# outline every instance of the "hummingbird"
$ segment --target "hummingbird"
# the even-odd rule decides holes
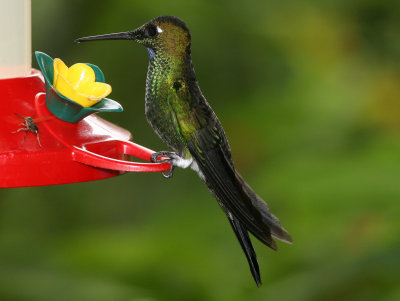
[[[236,170],[227,138],[222,125],[201,91],[196,76],[192,63],[191,52],[191,36],[188,28],[182,20],[173,16],[161,16],[151,20],[138,28],[130,31],[78,38],[75,42],[82,42],[98,40],[127,40],[136,42],[146,47],[149,58],[149,63],[146,82],[145,107],[146,118],[155,132],[173,151],[161,151],[153,154],[151,160],[155,162],[167,162],[171,164],[171,170],[164,177],[172,177],[175,167],[185,168],[189,167],[194,170],[205,183],[225,214],[235,234],[246,257],[253,277],[258,287],[261,285],[260,272],[256,254],[249,236],[250,232],[264,244],[273,249],[277,249],[275,238],[287,243],[292,243],[292,239],[288,232],[282,227],[278,219],[270,211],[268,206],[261,197],[257,195]]]

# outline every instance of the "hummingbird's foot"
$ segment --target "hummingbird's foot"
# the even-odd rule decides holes
[[[168,163],[172,166],[171,167],[170,171],[166,174],[162,173],[162,175],[166,178],[171,178],[173,175],[174,169],[177,165],[177,167],[186,168],[190,166],[193,162],[193,158],[186,159],[181,157],[177,154],[174,152],[165,151],[161,151],[159,152],[153,153],[151,157],[151,162],[156,163]],[[158,160],[159,157],[167,157],[162,159]]]
[[[176,153],[167,151],[160,151],[152,154],[151,158],[151,162],[154,163],[172,163],[170,162],[174,159],[180,158],[179,157]],[[167,157],[163,159],[158,159],[161,157]]]
[[[162,172],[162,176],[167,179],[172,178],[174,172],[175,166],[171,164],[171,167],[168,173],[166,173]]]
[[[166,151],[159,151],[161,152],[156,152],[152,154],[151,158],[151,162],[156,163],[168,163],[172,166],[171,167],[168,173],[164,173],[164,171],[162,174],[164,178],[170,178],[174,175],[173,174],[175,167],[174,160],[179,159],[181,158],[176,154],[177,153]],[[163,159],[158,160],[159,157],[168,157]]]

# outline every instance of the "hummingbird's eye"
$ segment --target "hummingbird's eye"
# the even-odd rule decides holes
[[[148,37],[152,38],[154,37],[158,34],[157,27],[155,25],[151,24],[145,29],[145,33]]]

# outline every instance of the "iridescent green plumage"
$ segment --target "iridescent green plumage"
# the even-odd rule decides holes
[[[198,87],[194,71],[191,65],[190,48],[190,34],[184,23],[177,19],[171,19],[167,17],[160,17],[150,23],[159,31],[163,31],[159,35],[164,35],[163,39],[152,39],[142,42],[148,49],[150,57],[149,67],[146,84],[146,116],[149,122],[158,135],[175,151],[182,156],[186,156],[186,142],[191,139],[191,134],[197,129],[201,127],[200,121],[196,119],[192,111],[195,99],[192,87]]]
[[[230,147],[221,124],[200,90],[192,64],[190,47],[191,39],[188,28],[180,19],[170,16],[163,16],[154,19],[133,31],[78,39],[78,41],[83,41],[107,39],[124,39],[133,40],[143,45],[148,49],[150,60],[146,84],[146,116],[150,124],[161,139],[179,155],[160,151],[160,155],[170,155],[168,161],[173,165],[184,167],[191,166],[199,175],[214,196],[225,213],[246,256],[252,273],[257,285],[261,285],[258,263],[248,232],[250,232],[265,244],[276,250],[276,245],[272,236],[290,244],[291,238],[287,231],[281,227],[279,221],[269,210],[267,205],[248,185],[236,171],[231,155]]]

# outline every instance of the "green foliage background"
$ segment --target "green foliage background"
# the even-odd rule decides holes
[[[228,1],[123,1],[33,0],[33,48],[61,58],[69,65],[78,62],[90,62],[100,66],[113,88],[111,96],[124,106],[124,113],[101,114],[105,118],[133,132],[134,141],[155,150],[166,149],[146,122],[144,115],[144,90],[148,59],[144,47],[125,41],[117,41],[77,44],[73,40],[82,36],[130,30],[159,15],[170,14],[183,18],[191,30],[193,61],[202,90],[223,124],[230,140],[236,165],[246,179],[265,200],[294,238],[294,245],[279,244],[279,251],[275,252],[255,241],[264,285],[257,289],[251,277],[245,258],[223,213],[198,177],[191,170],[177,170],[173,179],[165,180],[158,174],[128,174],[105,181],[46,187],[4,189],[0,191],[0,300],[36,301],[75,300],[84,301],[223,300],[278,300],[282,301],[339,300],[400,300],[400,16],[400,2],[387,0],[317,1],[236,0]]]

